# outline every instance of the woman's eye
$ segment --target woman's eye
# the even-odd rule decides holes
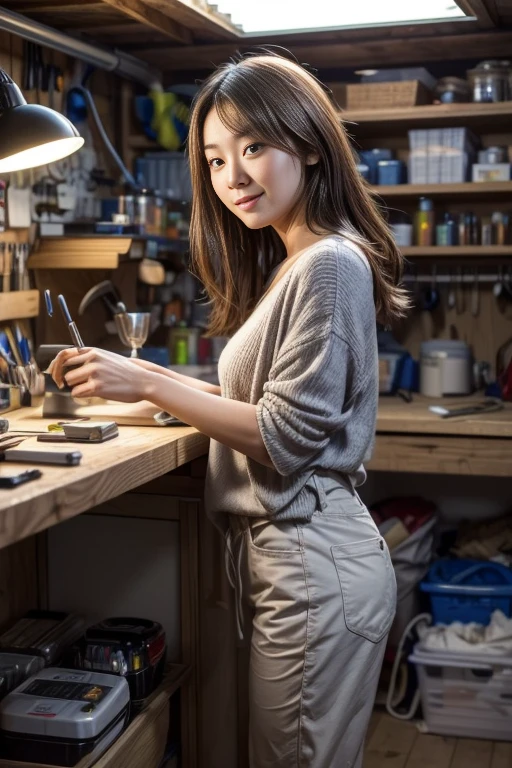
[[[254,143],[249,145],[248,145],[245,151],[246,154],[250,154],[250,155],[254,154],[260,150],[263,146],[263,144],[259,143]]]
[[[212,168],[216,168],[221,167],[216,163],[222,163],[223,161],[218,158],[213,158],[207,161],[209,166]]]

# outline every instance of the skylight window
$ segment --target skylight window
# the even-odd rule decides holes
[[[338,29],[372,25],[451,20],[465,18],[465,14],[454,1],[446,0],[358,0],[354,2],[346,0],[279,0],[214,0],[219,12],[231,14],[232,22],[241,26],[245,34],[286,33],[327,29]]]

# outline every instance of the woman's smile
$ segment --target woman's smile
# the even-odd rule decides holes
[[[238,201],[235,202],[239,209],[246,211],[251,210],[257,203],[260,199],[264,193],[260,193],[259,195],[255,196],[247,196]]]

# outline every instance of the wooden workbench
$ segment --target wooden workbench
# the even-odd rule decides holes
[[[178,468],[207,452],[209,439],[191,427],[121,426],[119,428],[119,437],[104,443],[87,445],[78,443],[56,444],[37,442],[37,435],[29,435],[19,447],[49,451],[80,450],[83,455],[81,465],[74,467],[40,465],[42,477],[13,490],[0,490],[0,549],[96,506]],[[40,410],[24,408],[8,414],[11,430],[45,432],[53,419],[41,419]],[[6,474],[14,474],[34,465],[10,463],[2,465],[0,471]]]
[[[42,467],[43,477],[13,490],[0,491],[0,549],[96,506],[165,474],[207,453],[208,438],[190,427],[121,426],[119,437],[106,443],[90,445],[70,444],[84,454],[79,467],[61,467],[49,465]],[[433,402],[453,405],[453,399],[435,401],[416,395],[410,404],[396,397],[380,398],[374,454],[367,466],[369,470],[495,476],[512,476],[512,403],[506,403],[503,410],[487,414],[443,419],[427,409]],[[20,409],[9,414],[11,430],[46,431],[50,420],[41,418],[40,409]],[[36,447],[41,450],[63,450],[63,444],[38,443],[34,434],[22,442],[22,447]],[[12,464],[0,470],[7,473],[28,466]]]
[[[436,404],[470,403],[473,398],[449,398],[434,400],[415,395],[412,403],[406,403],[398,397],[380,397],[375,446],[372,458],[366,465],[368,470],[512,477],[512,403],[505,403],[503,410],[480,415],[456,417],[444,419],[428,410],[428,405]]]
[[[157,768],[160,764],[167,738],[170,714],[168,703],[170,695],[180,686],[181,744],[183,758],[190,768],[197,766],[198,741],[199,627],[199,532],[203,491],[204,460],[200,459],[208,451],[208,438],[189,427],[132,426],[120,424],[118,438],[99,444],[37,442],[37,433],[46,431],[53,419],[43,419],[40,410],[24,408],[7,414],[12,434],[28,433],[18,448],[35,448],[46,451],[80,450],[83,456],[79,466],[40,465],[42,477],[14,489],[0,489],[0,578],[6,587],[0,593],[0,624],[4,625],[32,608],[48,608],[48,551],[46,529],[85,512],[151,520],[160,519],[179,526],[180,582],[178,595],[168,592],[168,599],[179,604],[181,649],[179,664],[174,664],[161,685],[149,700],[145,709],[100,760],[101,768],[141,768]],[[137,405],[119,407],[132,415],[123,420],[152,423],[152,415],[145,419],[145,410]],[[8,462],[0,465],[0,474],[15,474],[36,464]],[[11,768],[12,762],[0,760],[0,768]],[[79,768],[89,768],[88,758],[84,758]]]

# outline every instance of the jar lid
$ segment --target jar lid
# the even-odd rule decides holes
[[[420,197],[419,202],[419,209],[422,211],[428,211],[433,210],[433,202],[431,199],[424,197]]]

